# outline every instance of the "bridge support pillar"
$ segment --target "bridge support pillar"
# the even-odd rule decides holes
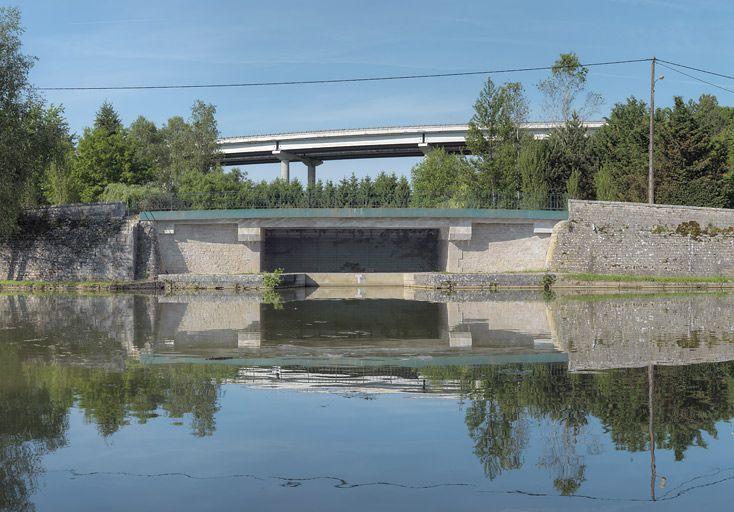
[[[432,149],[433,149],[428,143],[424,142],[418,144],[419,149],[423,154],[424,156],[428,156]]]
[[[288,183],[290,179],[290,161],[285,159],[281,159],[280,164],[280,179]]]
[[[316,167],[322,164],[322,161],[310,158],[303,158],[302,160],[304,164],[306,164],[308,172],[307,179],[307,185],[314,185],[316,181]]]

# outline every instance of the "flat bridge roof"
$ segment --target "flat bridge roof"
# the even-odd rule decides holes
[[[568,219],[568,211],[536,210],[476,209],[447,208],[289,208],[278,208],[274,209],[232,209],[210,210],[142,211],[139,216],[143,220],[172,222],[179,221],[221,221],[231,219],[307,218],[314,219],[377,219],[381,218],[420,219],[434,218],[461,219],[555,220],[559,221]]]

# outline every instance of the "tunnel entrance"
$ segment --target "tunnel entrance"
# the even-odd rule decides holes
[[[264,232],[264,256],[263,267],[267,272],[281,267],[286,272],[302,273],[311,272],[424,272],[438,271],[438,229],[269,229]]]

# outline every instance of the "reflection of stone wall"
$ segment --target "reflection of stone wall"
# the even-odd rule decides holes
[[[712,276],[734,276],[734,210],[724,209],[571,200],[569,204],[569,221],[556,226],[557,242],[552,255],[551,268],[557,271],[649,275]],[[689,222],[695,222],[702,232],[698,234],[696,228]]]
[[[151,307],[154,297],[130,295],[97,296],[89,295],[20,295],[0,295],[0,341],[12,340],[20,343],[23,351],[45,357],[51,355],[59,359],[73,359],[85,364],[107,364],[122,365],[125,354],[134,355],[151,334]]]
[[[552,303],[552,317],[560,347],[569,353],[569,367],[572,371],[644,366],[649,363],[671,365],[734,360],[734,295],[690,295],[689,296],[606,298],[584,300],[569,298]]]

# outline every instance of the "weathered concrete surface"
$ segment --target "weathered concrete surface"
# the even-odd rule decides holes
[[[438,270],[438,229],[282,229],[278,230],[265,230],[264,243],[263,269],[269,271],[280,268],[287,272],[332,273],[341,272],[368,273],[385,272],[430,271]]]
[[[569,205],[569,220],[555,227],[556,243],[550,254],[550,269],[561,272],[586,272],[604,274],[679,276],[734,276],[734,210],[724,209],[570,200]],[[696,225],[701,232],[696,234]]]
[[[133,280],[135,276],[134,260],[137,220],[126,218],[125,206],[118,204],[89,204],[42,208],[26,211],[19,220],[20,228],[16,235],[0,242],[0,279],[64,281],[117,280],[126,281]]]
[[[260,272],[260,241],[239,242],[238,237],[238,223],[218,224],[182,224],[157,226],[159,248],[162,274],[181,274],[185,273],[202,274],[236,274]]]
[[[349,273],[345,272],[341,273],[317,273],[309,272],[305,274],[305,280],[306,286],[331,287],[353,287],[357,286],[361,287],[388,286],[404,286],[405,274],[401,273]]]
[[[542,233],[535,233],[535,225],[531,223],[504,224],[494,223],[473,223],[470,240],[448,241],[445,270],[454,273],[539,271],[546,268],[546,255],[550,240],[550,234]]]

